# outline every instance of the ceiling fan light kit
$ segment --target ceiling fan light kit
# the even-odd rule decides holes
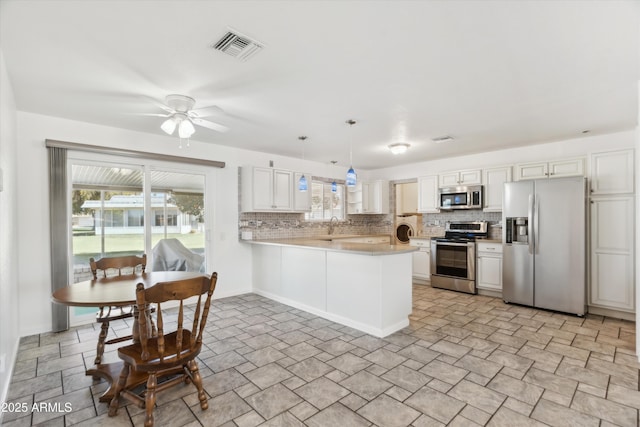
[[[205,120],[201,118],[208,115],[213,112],[222,112],[221,108],[214,106],[207,107],[196,110],[192,110],[196,103],[195,99],[185,95],[172,94],[167,96],[165,100],[166,105],[160,106],[168,113],[163,116],[168,118],[159,126],[163,131],[169,135],[173,135],[177,128],[180,140],[187,139],[187,147],[189,144],[189,139],[195,132],[194,124],[221,132],[226,132],[228,128],[220,124]],[[182,149],[182,141],[178,147]]]

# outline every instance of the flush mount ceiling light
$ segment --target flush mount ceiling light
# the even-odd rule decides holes
[[[352,165],[353,161],[352,150],[352,135],[350,138],[350,167],[347,172],[346,179],[345,183],[347,187],[355,187],[357,180],[357,175]],[[351,119],[345,122],[351,127],[357,122]]]
[[[410,144],[404,143],[396,143],[388,146],[388,148],[391,152],[391,153],[395,155],[402,154],[406,152],[410,146]]]

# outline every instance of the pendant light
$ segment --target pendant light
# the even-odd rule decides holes
[[[308,190],[308,186],[307,179],[303,173],[300,178],[298,182],[298,190],[301,192],[305,192]],[[307,136],[299,136],[298,139],[303,142],[302,143],[302,159],[304,163],[305,156],[304,145],[305,141],[307,138]]]
[[[353,161],[352,160],[352,142],[353,138],[351,135],[350,140],[350,167],[347,172],[346,179],[346,187],[352,187],[356,186],[357,179],[357,175],[352,165]],[[350,119],[345,122],[352,127],[357,121]]]
[[[337,193],[337,183],[335,179],[336,178],[334,178],[331,184],[331,192],[333,193]],[[331,171],[332,169],[331,175],[334,176],[333,170],[337,161],[332,159],[331,164],[332,162],[332,166]]]

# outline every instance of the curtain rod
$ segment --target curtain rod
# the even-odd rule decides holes
[[[62,141],[46,139],[44,144],[48,148],[63,148],[71,150],[109,154],[138,158],[185,163],[221,168],[225,168],[225,162],[186,157],[162,154],[126,149],[85,144]]]

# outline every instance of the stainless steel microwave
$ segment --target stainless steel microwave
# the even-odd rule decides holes
[[[444,187],[439,189],[439,206],[441,210],[464,209],[483,209],[484,193],[484,188],[481,184],[477,186]]]

